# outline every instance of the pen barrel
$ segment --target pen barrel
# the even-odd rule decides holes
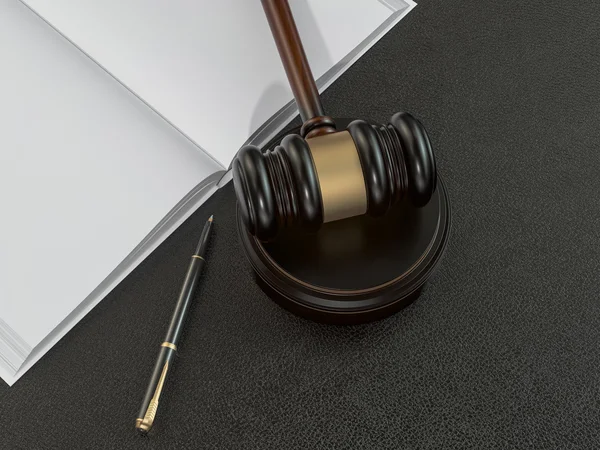
[[[186,317],[190,307],[200,275],[205,264],[205,260],[200,256],[194,255],[191,259],[190,265],[181,290],[174,313],[171,320],[165,341],[177,345],[183,329]]]
[[[165,340],[161,345],[160,352],[149,383],[138,417],[139,424],[137,426],[139,430],[146,432],[151,428],[156,412],[163,387],[175,357],[178,340],[179,340],[189,308],[193,298],[196,286],[205,262],[203,258],[195,254],[191,259],[189,266]]]
[[[189,266],[168,330],[165,340],[161,345],[157,361],[136,421],[136,430],[146,434],[152,427],[157,412],[162,391],[174,360],[178,342],[193,298],[198,281],[205,263],[203,256],[206,250],[210,231],[212,224],[212,215],[205,225],[195,253],[191,258]]]

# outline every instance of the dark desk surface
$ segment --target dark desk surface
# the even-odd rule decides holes
[[[240,248],[234,226],[234,195],[230,184],[211,199],[12,388],[0,384],[0,449],[174,448],[491,448],[599,448],[600,442],[600,140],[600,1],[565,2],[557,0],[500,2],[495,0],[421,1],[418,7],[324,94],[324,103],[330,115],[384,119],[400,108],[415,113],[429,129],[453,205],[453,231],[444,261],[419,301],[390,319],[364,326],[345,328],[318,325],[292,316],[272,303],[257,287]],[[152,437],[143,440],[134,433],[135,416],[171,310],[201,225],[214,212],[216,231],[205,280],[182,343],[172,382],[168,385]]]

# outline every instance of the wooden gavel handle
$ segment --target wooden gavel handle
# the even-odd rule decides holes
[[[335,124],[331,118],[325,115],[317,87],[308,62],[288,1],[284,0],[262,0],[262,4],[281,58],[291,88],[296,101],[303,124],[301,133],[303,137],[310,138],[336,131]]]

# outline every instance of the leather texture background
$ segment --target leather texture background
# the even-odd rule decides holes
[[[403,448],[508,448],[563,449],[600,448],[600,1],[421,0],[419,5],[323,95],[326,111],[333,116],[386,120],[399,109],[411,112],[427,126],[453,206],[453,225],[447,254],[419,300],[397,315],[377,323],[347,328],[315,324],[291,315],[274,304],[258,288],[238,242],[235,226],[235,202],[231,183],[214,196],[11,389],[0,382],[0,448],[219,449],[254,448],[292,449]],[[205,273],[151,437],[141,438],[134,432],[134,421],[192,251],[205,219],[215,214],[215,231]],[[51,263],[51,255],[46,255],[37,269]]]

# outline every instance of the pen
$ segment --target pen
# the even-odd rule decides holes
[[[152,428],[157,411],[160,397],[174,359],[179,339],[183,329],[184,322],[194,295],[195,288],[198,283],[202,269],[205,263],[204,257],[213,221],[212,215],[205,224],[195,252],[191,257],[190,265],[181,290],[168,330],[165,340],[161,345],[157,361],[136,421],[136,429],[142,433],[146,433]]]

